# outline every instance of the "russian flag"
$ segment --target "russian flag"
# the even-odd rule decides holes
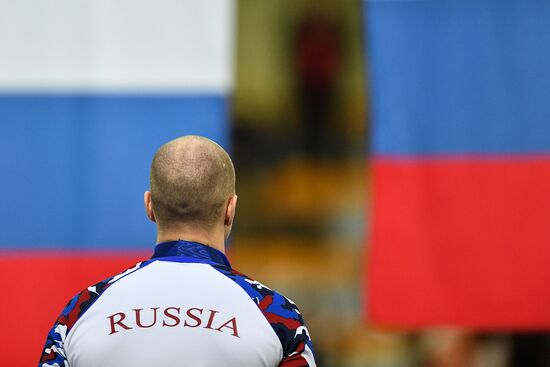
[[[234,23],[234,2],[223,0],[169,0],[157,3],[126,0],[108,1],[61,0],[53,2],[0,1],[0,165],[2,173],[0,183],[0,276],[5,287],[0,298],[0,321],[5,331],[0,337],[0,344],[7,348],[3,356],[3,364],[23,366],[36,364],[47,332],[67,300],[84,287],[149,257],[155,242],[155,227],[145,218],[142,196],[148,185],[149,166],[154,153],[160,145],[180,135],[197,134],[209,137],[227,148],[229,143],[228,104],[232,81],[232,62]]]
[[[547,217],[550,210],[550,5],[547,1],[365,1],[366,36],[371,74],[374,124],[372,130],[374,192],[372,240],[368,262],[366,312],[373,323],[406,327],[453,325],[489,330],[508,329],[524,330],[550,328],[550,227]]]

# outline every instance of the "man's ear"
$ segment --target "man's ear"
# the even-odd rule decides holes
[[[231,227],[233,223],[235,215],[236,208],[238,196],[237,195],[233,195],[228,201],[225,214],[224,223],[227,226]]]
[[[150,191],[145,191],[144,196],[144,201],[145,211],[148,218],[150,220],[155,223],[156,223],[156,221],[152,206],[151,194]]]

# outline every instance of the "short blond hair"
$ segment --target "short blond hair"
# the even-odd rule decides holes
[[[153,210],[159,227],[164,228],[176,227],[189,224],[209,228],[221,219],[228,199],[235,194],[235,173],[233,164],[227,152],[212,140],[200,136],[190,135],[170,141],[158,149],[152,161],[150,179],[152,202]]]

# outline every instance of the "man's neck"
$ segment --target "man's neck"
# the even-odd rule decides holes
[[[196,242],[209,246],[225,253],[224,234],[219,231],[214,230],[210,232],[195,231],[184,230],[186,229],[162,230],[157,227],[157,244],[165,242],[181,240]]]

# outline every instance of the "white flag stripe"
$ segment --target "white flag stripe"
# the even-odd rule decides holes
[[[27,90],[140,91],[161,91],[170,90],[196,92],[228,92],[232,84],[233,65],[232,65],[235,7],[234,0],[165,0],[157,1],[115,0],[63,0],[45,1],[23,0],[0,0],[0,91]]]

